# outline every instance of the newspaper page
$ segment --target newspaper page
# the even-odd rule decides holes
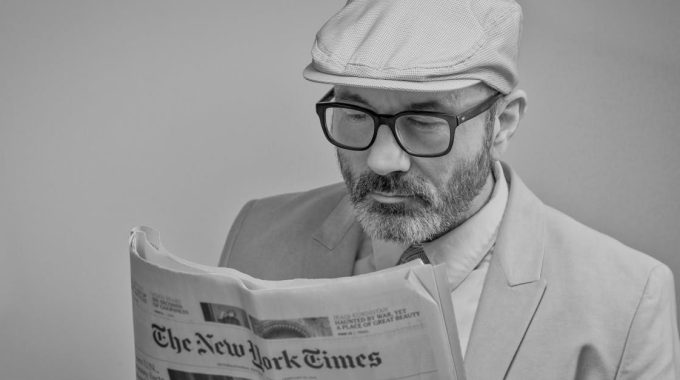
[[[132,230],[130,242],[131,276],[137,379],[141,380],[350,379],[464,379],[461,355],[451,302],[442,267],[426,266],[419,261],[364,275],[331,279],[299,279],[279,281],[260,280],[230,268],[210,267],[189,262],[171,254],[161,245],[158,233],[146,226]]]

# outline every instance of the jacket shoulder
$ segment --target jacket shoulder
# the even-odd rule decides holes
[[[573,269],[575,271],[571,274],[578,277],[591,275],[603,279],[623,281],[632,285],[643,286],[647,279],[649,274],[654,268],[666,265],[646,254],[628,246],[609,236],[579,222],[561,212],[545,205],[546,211],[545,233],[547,238],[545,250],[547,254],[545,259],[547,264],[557,264],[561,273]]]
[[[347,196],[346,186],[342,182],[301,192],[282,194],[249,201],[242,208],[233,223],[228,236],[218,265],[233,267],[255,276],[265,276],[260,271],[263,262],[271,261],[273,252],[277,252],[276,258],[282,261],[287,252],[313,250],[314,246],[308,246],[314,242],[313,235]]]
[[[552,321],[561,321],[566,325],[572,324],[581,331],[590,333],[617,336],[608,343],[615,341],[618,348],[622,348],[625,341],[625,335],[619,335],[628,330],[643,298],[655,291],[648,285],[670,274],[670,270],[665,264],[646,254],[627,246],[613,238],[580,223],[560,212],[548,207],[546,211],[544,259],[542,276],[547,280],[546,298],[553,311],[561,313],[569,309],[566,315],[551,315]]]
[[[261,216],[289,216],[291,211],[296,211],[294,216],[314,219],[315,216],[326,216],[347,193],[344,183],[338,183],[301,192],[281,194],[249,201],[243,209],[247,207],[251,217]]]
[[[533,332],[526,338],[530,342],[561,341],[570,356],[579,357],[578,366],[586,366],[594,373],[618,373],[617,378],[674,378],[678,375],[648,376],[661,368],[670,373],[680,369],[673,275],[667,265],[648,255],[630,247],[613,238],[584,225],[561,212],[545,206],[543,277],[547,284],[542,301],[533,323]]]

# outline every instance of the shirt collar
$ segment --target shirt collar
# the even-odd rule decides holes
[[[491,196],[487,203],[476,213],[459,226],[433,241],[423,244],[426,253],[431,262],[435,264],[444,263],[447,267],[447,276],[453,289],[457,287],[481,262],[494,245],[497,232],[507,204],[508,194],[508,188],[500,161],[495,161],[492,167],[495,181]],[[395,265],[401,254],[408,246],[396,243],[378,240],[372,240],[373,253],[372,258],[376,270],[381,270]]]

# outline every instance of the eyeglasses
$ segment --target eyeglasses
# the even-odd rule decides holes
[[[496,101],[501,97],[503,93],[497,93],[479,104],[457,115],[439,112],[421,111],[405,111],[392,115],[375,113],[371,110],[362,107],[347,103],[331,101],[335,95],[332,88],[316,105],[316,111],[319,117],[323,131],[327,139],[335,146],[345,149],[359,151],[368,149],[374,142],[380,125],[387,125],[390,129],[399,146],[410,155],[418,157],[438,157],[448,154],[452,148],[455,130],[459,125],[475,117],[491,108]]]

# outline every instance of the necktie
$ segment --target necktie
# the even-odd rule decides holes
[[[426,264],[431,264],[425,253],[422,244],[416,243],[407,248],[402,254],[399,259],[396,265],[400,265],[405,263],[416,259],[420,259]]]

